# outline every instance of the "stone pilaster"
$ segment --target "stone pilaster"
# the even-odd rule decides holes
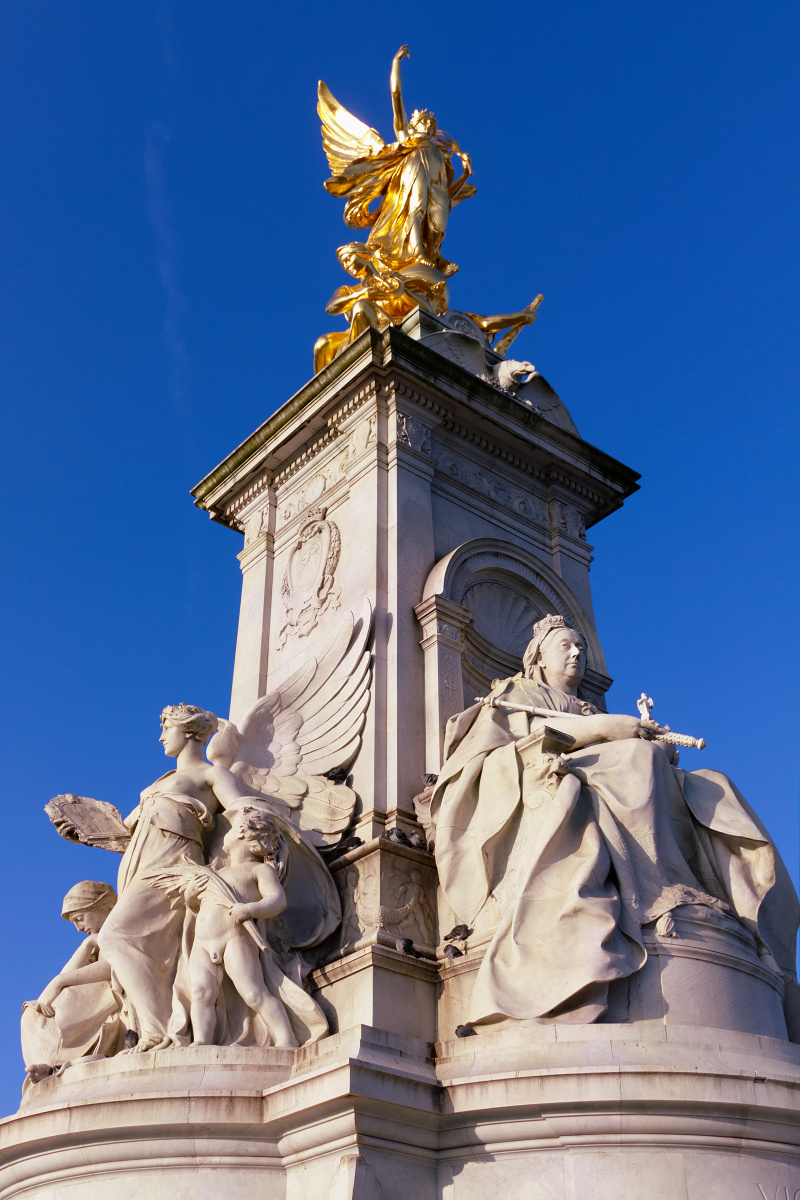
[[[238,556],[242,572],[242,592],[233,676],[230,718],[235,724],[265,691],[267,679],[274,570],[275,501],[273,489],[268,486],[255,503],[238,518],[245,534],[245,546]]]
[[[462,633],[472,621],[473,615],[468,609],[440,595],[434,595],[427,598],[415,607],[414,611],[423,629],[422,646],[425,658],[426,766],[426,771],[436,774],[440,769],[445,727],[449,718],[469,706],[473,698],[464,696],[461,659],[464,648]]]

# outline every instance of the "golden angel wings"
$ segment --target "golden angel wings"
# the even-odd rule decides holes
[[[350,324],[349,332],[326,335],[315,345],[315,370],[319,370],[369,327],[379,330],[398,323],[417,306],[442,315],[449,306],[448,278],[459,269],[442,257],[441,250],[451,207],[473,194],[470,159],[450,136],[439,130],[432,112],[415,110],[407,119],[402,97],[399,61],[408,54],[405,46],[395,56],[392,66],[391,85],[396,141],[387,145],[378,133],[343,107],[321,81],[318,90],[318,111],[322,121],[323,145],[332,174],[324,185],[330,193],[345,200],[345,221],[350,227],[370,229],[366,242],[352,242],[340,248],[337,255],[342,266],[358,282],[338,288],[326,309],[333,315],[344,315]],[[461,158],[464,171],[457,180],[452,164],[453,155]]]
[[[385,148],[385,143],[376,130],[367,126],[339,103],[321,80],[318,86],[318,112],[322,121],[323,148],[327,157],[332,176],[339,176],[357,159],[375,155]]]

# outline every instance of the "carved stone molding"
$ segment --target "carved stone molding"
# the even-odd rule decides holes
[[[549,529],[549,514],[545,500],[508,482],[490,470],[481,467],[445,448],[437,446],[431,452],[440,474],[487,498],[544,529]]]
[[[284,484],[310,461],[320,453],[335,439],[339,436],[339,430],[335,427],[329,427],[310,445],[298,455],[273,478],[276,488]]]
[[[242,531],[243,527],[237,516],[265,491],[269,488],[272,481],[271,473],[265,472],[252,481],[247,488],[240,492],[230,504],[225,507],[224,514],[226,520]]]
[[[404,445],[417,452],[428,455],[431,453],[431,439],[429,427],[417,417],[398,412],[395,415],[395,439],[398,444]]]
[[[378,380],[370,379],[365,385],[358,390],[330,416],[328,423],[330,427],[337,427],[350,415],[370,400],[376,398],[381,389]]]
[[[377,417],[372,413],[354,426],[348,437],[341,439],[344,443],[341,450],[314,475],[286,498],[281,500],[278,509],[278,529],[282,528],[301,515],[325,494],[330,492],[346,477],[351,461],[376,442]]]
[[[297,542],[291,552],[281,585],[281,592],[286,618],[279,632],[279,646],[283,646],[292,632],[300,637],[309,635],[317,626],[320,616],[329,609],[339,607],[340,589],[334,585],[334,574],[339,561],[341,542],[338,526],[324,518],[328,509],[321,507],[308,514],[309,518],[300,529]]]
[[[453,602],[440,595],[432,595],[415,607],[415,613],[423,629],[422,644],[425,660],[426,770],[435,773],[439,770],[445,727],[448,719],[465,708],[469,701],[465,702],[461,658],[464,648],[462,636],[473,620],[473,614],[464,606]]]

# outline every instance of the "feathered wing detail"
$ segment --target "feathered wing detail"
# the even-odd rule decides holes
[[[371,626],[371,605],[365,600],[358,623],[348,611],[330,647],[318,661],[312,657],[279,688],[257,701],[241,722],[238,755],[230,768],[244,784],[287,807],[289,820],[316,846],[333,845],[350,822],[356,798],[352,789],[325,777],[331,770],[348,768],[360,749],[362,732],[370,699],[371,655],[367,647]]]
[[[322,122],[323,147],[333,176],[338,176],[355,160],[371,156],[384,149],[385,143],[376,130],[367,126],[347,110],[338,102],[324,83],[320,81],[318,87],[318,112]]]

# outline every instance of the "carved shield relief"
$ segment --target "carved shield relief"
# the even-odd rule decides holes
[[[319,617],[330,608],[339,608],[340,589],[334,585],[334,574],[339,561],[341,542],[339,531],[335,523],[325,520],[326,508],[321,507],[312,511],[300,530],[297,542],[291,551],[281,586],[281,593],[286,615],[279,634],[279,645],[283,646],[290,635],[307,636],[317,627]]]

